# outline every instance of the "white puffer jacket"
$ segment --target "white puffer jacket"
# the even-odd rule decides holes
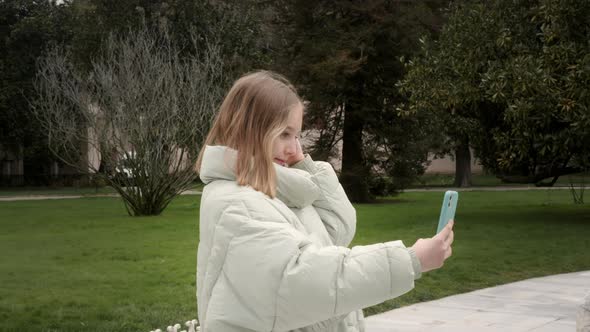
[[[278,197],[274,199],[247,186],[238,186],[233,171],[237,154],[235,150],[220,146],[207,146],[199,175],[205,184],[201,201],[200,216],[200,238],[197,263],[197,289],[198,313],[202,332],[289,331],[356,332],[364,331],[362,308],[396,297],[412,289],[420,273],[420,264],[413,251],[407,248],[399,241],[347,248],[355,233],[356,213],[346,196],[330,163],[312,161],[309,156],[291,168],[276,165],[278,184]]]

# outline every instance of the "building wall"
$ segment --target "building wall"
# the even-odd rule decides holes
[[[443,158],[434,158],[434,155],[431,154],[428,158],[431,162],[426,170],[425,174],[455,174],[455,161],[453,156],[448,155]],[[471,150],[472,157],[471,162],[471,170],[472,174],[479,174],[483,173],[483,167],[475,157],[473,157],[473,150]]]

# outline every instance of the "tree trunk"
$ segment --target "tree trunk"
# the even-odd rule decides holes
[[[347,103],[345,107],[343,131],[342,166],[340,181],[347,195],[351,202],[360,203],[366,203],[372,200],[369,193],[368,180],[369,173],[364,163],[362,145],[362,135],[364,124],[364,119],[360,111],[359,104],[351,103]]]
[[[461,140],[461,141],[458,147],[456,148],[455,153],[456,168],[454,186],[457,187],[471,187],[471,155],[469,147],[469,139],[466,137]]]

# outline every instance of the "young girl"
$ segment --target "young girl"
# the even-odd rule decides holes
[[[271,72],[261,71],[249,74],[236,81],[223,102],[197,162],[200,177],[205,184],[200,207],[200,238],[197,263],[197,287],[198,313],[202,332],[291,331],[320,331],[341,332],[364,331],[362,308],[396,297],[411,290],[422,272],[442,266],[444,260],[450,256],[453,239],[452,222],[434,238],[419,240],[409,249],[400,241],[347,248],[354,236],[356,224],[356,214],[330,164],[313,160],[302,152],[299,140],[302,125],[303,103],[293,87],[284,77]]]

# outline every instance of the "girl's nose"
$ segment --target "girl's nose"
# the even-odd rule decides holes
[[[296,151],[296,144],[297,144],[296,140],[292,140],[287,144],[286,149],[286,154],[291,155],[295,153]]]

